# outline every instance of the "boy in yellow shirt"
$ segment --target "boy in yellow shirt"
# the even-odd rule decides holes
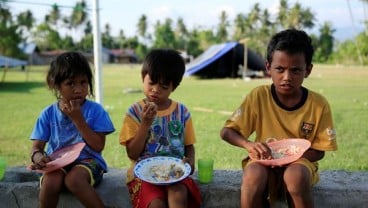
[[[280,139],[287,138],[296,138],[305,139],[311,141],[311,146],[300,159],[290,164],[280,167],[265,166],[249,158],[243,159],[243,174],[241,188],[241,207],[265,207],[274,202],[279,195],[287,194],[289,204],[293,207],[314,207],[312,190],[312,186],[319,181],[318,168],[318,161],[324,157],[325,151],[332,151],[337,150],[336,136],[329,104],[323,96],[302,86],[304,79],[310,75],[313,66],[312,61],[314,50],[309,36],[303,31],[292,29],[288,29],[275,34],[271,39],[267,48],[266,71],[273,81],[271,85],[260,86],[252,90],[246,97],[240,106],[226,122],[220,134],[223,139],[233,145],[244,149],[255,158],[271,158],[271,152],[266,143],[267,139],[272,138]],[[254,141],[247,140],[254,131],[256,136]],[[280,191],[281,187],[286,191]]]

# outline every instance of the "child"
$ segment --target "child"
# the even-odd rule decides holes
[[[57,101],[44,109],[37,120],[31,136],[33,142],[31,158],[32,164],[31,169],[42,169],[50,159],[47,155],[51,154],[59,149],[69,145],[81,142],[87,143],[77,159],[71,164],[55,171],[43,174],[40,182],[41,186],[39,196],[40,207],[56,207],[58,202],[59,194],[64,186],[77,197],[85,207],[104,207],[104,204],[93,187],[97,185],[101,182],[103,175],[107,170],[107,165],[102,157],[101,153],[104,148],[106,135],[115,131],[114,127],[110,119],[108,114],[101,105],[85,98],[88,94],[93,95],[93,77],[91,69],[88,62],[84,56],[76,52],[67,52],[62,54],[52,61],[47,76],[47,82],[49,89],[53,91],[57,99]],[[47,143],[47,152],[43,152]]]
[[[133,171],[135,164],[139,161],[146,158],[156,156],[170,156],[178,158],[185,158],[184,161],[189,163],[193,173],[195,165],[195,151],[194,149],[195,137],[190,113],[184,105],[169,98],[170,94],[174,91],[181,82],[185,69],[185,64],[179,53],[173,50],[167,49],[154,49],[147,55],[142,68],[141,75],[143,82],[143,89],[145,98],[133,104],[129,109],[123,121],[120,134],[120,143],[126,147],[127,155],[132,161],[132,165],[127,174],[127,183],[130,194],[133,207],[137,208],[158,207],[200,207],[201,199],[199,190],[193,179],[189,177],[177,183],[165,186],[159,185],[155,185],[145,182],[134,176]]]
[[[258,87],[251,91],[240,106],[226,122],[224,127],[221,131],[220,136],[229,143],[244,149],[251,155],[257,158],[271,158],[271,152],[265,142],[270,138],[297,138],[306,139],[311,142],[311,148],[297,161],[282,167],[266,167],[248,158],[244,159],[242,164],[244,169],[241,187],[241,207],[268,207],[268,195],[271,203],[275,202],[276,195],[288,194],[289,204],[293,207],[313,207],[312,185],[318,182],[318,161],[324,157],[325,151],[337,150],[336,137],[329,105],[324,97],[302,86],[303,80],[309,76],[313,66],[311,62],[314,50],[311,44],[311,39],[304,31],[289,29],[275,34],[269,43],[267,51],[266,69],[272,80],[273,84]],[[256,134],[254,142],[247,139],[254,131]],[[283,185],[278,188],[277,183]],[[285,187],[286,194],[283,190]]]

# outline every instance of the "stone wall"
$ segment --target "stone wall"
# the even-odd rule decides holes
[[[322,171],[320,183],[315,186],[314,193],[315,204],[317,208],[320,207],[326,208],[331,207],[335,208],[356,207],[368,207],[368,172],[350,172],[340,170],[336,171]],[[39,176],[37,173],[31,172],[24,167],[12,167],[7,169],[4,179],[0,183],[0,208],[33,208],[37,207],[39,186],[38,180]],[[241,174],[241,170],[215,170],[214,175],[214,181],[208,185],[200,184],[200,188],[203,200],[203,208],[239,208]],[[107,207],[122,208],[130,208],[131,206],[127,188],[125,184],[125,169],[111,169],[104,177],[104,181],[97,187],[97,191],[103,199]],[[66,192],[60,196],[59,204],[58,208],[75,208],[84,207],[70,194]],[[197,180],[196,172],[192,177]]]

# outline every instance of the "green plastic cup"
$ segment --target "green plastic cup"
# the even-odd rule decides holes
[[[2,180],[4,176],[6,170],[7,164],[6,159],[1,157],[0,158],[0,180]]]
[[[198,162],[198,174],[199,182],[205,184],[212,182],[213,178],[213,174],[214,160],[212,159],[199,159]]]

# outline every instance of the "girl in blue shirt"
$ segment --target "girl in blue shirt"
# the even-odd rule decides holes
[[[103,202],[93,187],[100,183],[104,174],[107,170],[107,166],[105,161],[102,156],[102,151],[104,148],[106,135],[115,131],[114,127],[108,114],[101,105],[93,101],[85,99],[89,95],[93,95],[93,78],[92,71],[87,60],[82,54],[75,52],[67,52],[58,56],[51,64],[46,79],[49,89],[53,91],[57,99],[56,102],[46,107],[41,113],[37,120],[31,135],[31,140],[33,141],[31,157],[32,164],[31,169],[43,169],[51,159],[47,156],[64,147],[81,142],[86,144],[79,156],[73,163],[55,171],[44,173],[40,181],[41,185],[39,196],[40,207],[57,207],[59,195],[64,186],[86,207],[104,207]]]

